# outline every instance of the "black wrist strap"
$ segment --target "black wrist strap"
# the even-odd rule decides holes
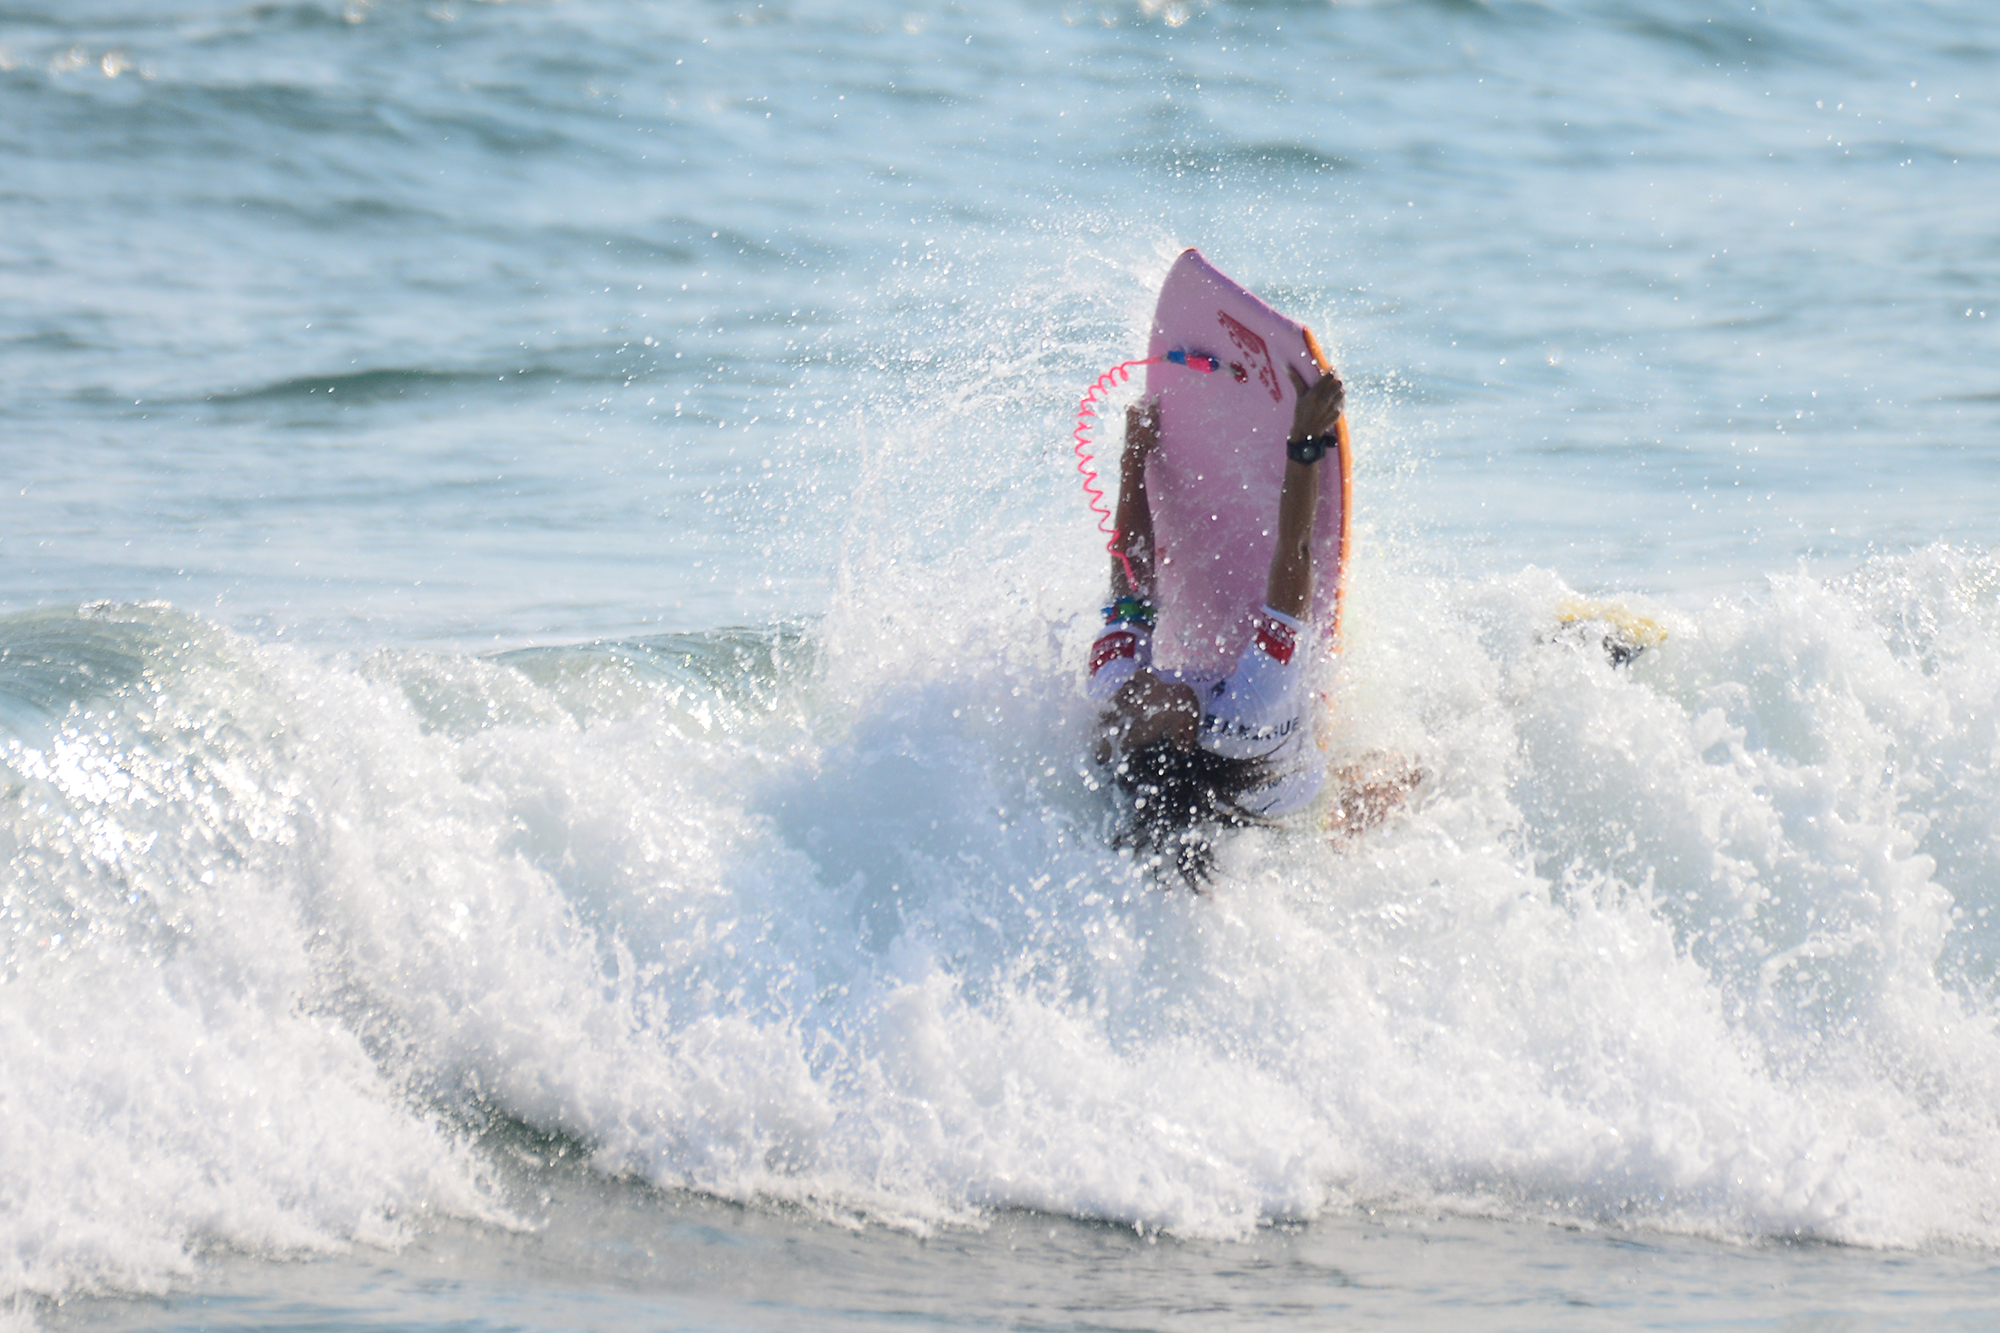
[[[1327,452],[1338,451],[1338,436],[1330,433],[1286,442],[1287,455],[1290,460],[1306,465],[1316,464]]]

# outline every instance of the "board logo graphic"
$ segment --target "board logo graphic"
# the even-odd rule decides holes
[[[1259,382],[1264,385],[1274,402],[1282,402],[1282,390],[1265,341],[1257,334],[1225,311],[1218,311],[1218,320],[1236,346],[1259,363],[1255,367]]]

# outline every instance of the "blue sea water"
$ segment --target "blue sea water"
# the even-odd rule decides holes
[[[2000,371],[2000,25],[1978,4],[1169,0],[836,3],[729,0],[0,0],[0,1318],[9,1328],[1228,1327],[1988,1326],[2000,1296]],[[1314,327],[1350,381],[1358,536],[1333,738],[1340,757],[1412,756],[1427,775],[1408,811],[1348,845],[1271,829],[1232,835],[1209,897],[1164,892],[1105,842],[1075,686],[1105,568],[1067,450],[1076,397],[1102,367],[1140,353],[1158,280],[1188,244]],[[1652,618],[1668,638],[1623,671],[1552,629],[1579,598]]]

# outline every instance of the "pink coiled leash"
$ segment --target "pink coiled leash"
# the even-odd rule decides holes
[[[1077,409],[1077,422],[1073,435],[1078,469],[1091,511],[1098,516],[1098,530],[1107,535],[1106,550],[1118,558],[1125,570],[1129,585],[1137,587],[1137,578],[1120,541],[1122,534],[1113,523],[1113,513],[1106,503],[1091,449],[1090,430],[1104,396],[1111,389],[1129,382],[1132,368],[1164,363],[1180,365],[1204,374],[1213,373],[1220,365],[1213,357],[1177,349],[1162,356],[1126,361],[1105,371],[1084,394]]]

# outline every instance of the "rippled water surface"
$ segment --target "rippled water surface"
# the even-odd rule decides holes
[[[1504,1328],[1735,1324],[1840,1315],[1866,1326],[1975,1326],[1993,1304],[2000,1181],[2000,559],[1995,559],[2000,29],[1977,4],[1007,2],[990,4],[0,0],[0,1235],[0,1317],[25,1326],[1219,1326],[1346,1320]],[[1260,829],[1230,839],[1211,898],[1164,894],[1105,844],[1075,685],[1104,571],[1066,448],[1082,386],[1142,346],[1158,281],[1187,244],[1314,326],[1352,384],[1358,547],[1335,697],[1337,758],[1410,755],[1428,776],[1408,812],[1351,845]],[[1653,619],[1668,638],[1626,670],[1552,631],[1579,596]]]

